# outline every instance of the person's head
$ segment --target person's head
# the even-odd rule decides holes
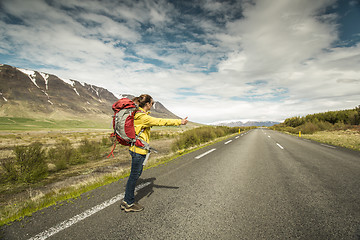
[[[139,104],[137,105],[147,111],[150,110],[153,104],[153,100],[151,96],[147,94],[143,94],[138,97],[136,97],[132,100],[137,104]]]

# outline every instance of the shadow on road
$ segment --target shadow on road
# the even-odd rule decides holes
[[[146,196],[148,197],[154,192],[154,188],[173,189],[177,189],[180,187],[170,186],[158,185],[154,183],[156,179],[157,178],[149,178],[147,179],[139,179],[137,183],[137,185],[138,185],[150,182],[150,184],[143,188],[138,191],[135,197],[135,201],[139,201],[140,200]]]

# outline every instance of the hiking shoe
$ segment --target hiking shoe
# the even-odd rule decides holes
[[[121,209],[125,211],[126,212],[138,212],[144,210],[144,207],[138,203],[135,203],[128,205],[124,200],[121,204]]]
[[[124,201],[122,201],[120,205],[121,210],[123,210],[128,207],[130,206]]]

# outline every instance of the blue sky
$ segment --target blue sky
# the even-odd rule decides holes
[[[191,1],[141,0],[119,0],[88,1],[76,0],[0,0],[0,63],[51,73],[63,78],[74,79],[107,88],[116,95],[128,93],[135,95],[148,93],[182,118],[188,116],[190,120],[203,123],[231,120],[268,120],[281,121],[289,117],[325,111],[353,108],[360,104],[360,2],[352,0],[261,0],[257,1],[243,0],[216,1],[212,0]]]

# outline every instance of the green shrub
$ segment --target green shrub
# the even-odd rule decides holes
[[[91,159],[96,159],[100,157],[100,143],[94,141],[90,141],[87,139],[83,139],[81,142],[80,146],[78,147],[75,160],[79,163],[86,162]]]
[[[311,122],[306,122],[305,124],[301,125],[299,129],[300,129],[300,131],[304,134],[312,134],[320,129],[319,128],[319,127],[315,124]]]
[[[42,144],[39,142],[35,142],[28,146],[19,146],[15,147],[14,151],[16,156],[15,161],[18,168],[17,171],[17,180],[19,181],[26,182],[30,183],[38,181],[46,177],[48,172],[46,161],[46,154],[42,147]]]
[[[283,125],[292,127],[296,128],[297,127],[302,126],[310,122],[314,124],[321,130],[329,130],[333,128],[333,125],[340,124],[344,124],[345,126],[354,125],[360,125],[360,105],[354,109],[343,110],[337,111],[331,111],[322,113],[310,114],[303,117],[295,117],[289,118],[284,121]],[[308,127],[312,126],[310,123]]]
[[[69,162],[70,165],[76,165],[86,163],[88,159],[87,156],[88,156],[86,153],[86,157],[79,149],[74,149],[72,155],[72,156]]]
[[[201,127],[189,130],[184,132],[178,136],[177,140],[173,143],[172,148],[173,151],[182,150],[180,149],[185,149],[204,143],[208,142],[217,138],[225,136],[229,134],[235,133],[239,131],[239,128],[233,127],[235,128],[225,127],[220,127],[204,126],[206,127]]]
[[[56,147],[49,149],[47,156],[50,162],[54,163],[56,167],[56,171],[61,171],[59,170],[67,169],[69,165],[76,165],[85,163],[89,160],[95,160],[99,158],[101,150],[101,145],[105,145],[109,144],[108,140],[104,140],[107,138],[103,138],[100,142],[90,141],[87,139],[83,139],[77,149],[71,146],[71,142],[67,139],[62,139],[62,141],[56,145]]]
[[[71,145],[70,141],[67,139],[62,139],[61,142],[56,145],[56,147],[49,149],[48,154],[48,159],[55,164],[56,168],[56,171],[58,171],[69,168],[68,167],[68,163],[69,165],[74,154],[74,150]]]
[[[101,145],[104,146],[108,147],[113,145],[114,144],[111,138],[109,137],[103,137],[101,141]]]
[[[305,122],[304,118],[298,117],[293,117],[291,118],[285,119],[284,124],[287,126],[292,127],[294,128],[299,126],[305,123]]]
[[[323,121],[320,121],[313,123],[316,124],[318,128],[319,131],[329,130],[333,129],[334,126],[331,123]]]
[[[93,149],[91,148],[93,147],[92,142],[91,142],[87,139],[83,139],[81,142],[80,146],[78,148],[79,152],[83,154],[87,154],[92,152]]]
[[[4,175],[5,180],[12,181],[16,181],[18,178],[18,174],[15,166],[15,162],[14,159],[6,159],[1,162],[2,167],[4,170]]]

